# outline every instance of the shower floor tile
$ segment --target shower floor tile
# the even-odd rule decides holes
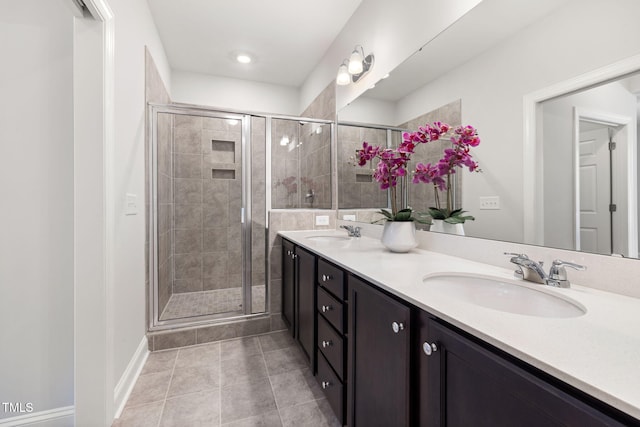
[[[190,317],[241,311],[243,302],[242,288],[233,288],[194,292],[184,293],[175,293],[171,296],[160,317],[160,320],[165,320]],[[257,312],[264,311],[265,303],[265,285],[252,286],[252,304],[253,312]]]
[[[303,358],[301,349],[286,330],[262,335],[151,353],[120,418],[115,420],[112,427],[171,426],[280,426],[331,427],[340,425],[307,366],[297,362]],[[155,395],[159,385],[158,377],[162,379],[162,390],[169,390],[156,398],[141,400],[140,396]],[[282,361],[290,366],[285,371],[269,368],[274,360]],[[198,369],[204,370],[206,375],[194,371]]]

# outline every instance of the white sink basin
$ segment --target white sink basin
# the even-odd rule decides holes
[[[433,290],[459,300],[492,309],[516,314],[552,318],[567,318],[576,317],[586,314],[586,309],[581,304],[568,298],[510,282],[497,278],[451,274],[427,277],[423,280],[424,284]],[[534,285],[543,287],[546,285]]]
[[[305,238],[323,247],[342,248],[348,248],[351,244],[352,238],[347,235],[342,233],[340,234],[322,234],[309,236]]]

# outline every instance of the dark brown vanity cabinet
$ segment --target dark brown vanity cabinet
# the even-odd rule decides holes
[[[283,239],[282,244],[282,316],[294,337],[296,336],[295,323],[295,302],[295,263],[295,245],[290,241]]]
[[[410,426],[410,357],[411,335],[411,308],[407,305],[375,288],[371,285],[353,276],[348,276],[348,283],[348,404],[348,414],[347,423],[351,426]]]
[[[317,300],[316,304],[317,326],[317,373],[316,378],[322,389],[337,418],[344,424],[345,418],[347,370],[345,361],[347,348],[346,310],[347,304],[345,300],[345,273],[338,267],[320,258],[317,265]]]
[[[300,344],[309,360],[310,366],[314,366],[315,354],[314,350],[315,334],[315,288],[316,258],[314,254],[288,241],[283,239],[282,313],[284,318],[289,323],[289,328],[293,336]]]
[[[512,426],[612,426],[637,425],[637,421],[629,419],[622,413],[618,420],[598,409],[598,402],[585,397],[579,398],[556,385],[527,370],[516,361],[499,354],[483,343],[476,342],[424,312],[419,311],[415,350],[417,384],[414,403],[416,424],[423,427]]]

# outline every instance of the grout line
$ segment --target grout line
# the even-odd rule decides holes
[[[218,377],[219,385],[218,390],[219,390],[218,394],[219,398],[218,397],[219,411],[219,424],[221,427],[222,423],[222,389],[221,372],[222,356],[222,352],[221,348],[222,346],[219,342],[217,346],[218,348]]]
[[[274,405],[275,403],[277,413],[280,420],[281,425],[284,425],[283,420],[278,403],[272,381],[271,380],[271,376],[269,372],[269,369],[266,363],[265,353],[263,349],[262,344],[259,338],[257,338],[259,347],[263,360],[264,361],[267,373],[267,378],[269,382],[274,400]]]
[[[180,352],[180,349],[176,354],[173,366],[171,372],[169,383],[167,387],[163,401],[159,419],[156,427],[160,427],[166,404],[167,397],[173,380],[174,372],[175,374],[175,369]]]

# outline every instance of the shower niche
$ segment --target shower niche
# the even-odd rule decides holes
[[[264,313],[266,309],[266,168],[265,157],[266,135],[266,118],[242,114],[229,114],[171,105],[149,105],[151,142],[149,151],[150,225],[149,251],[150,259],[150,330],[155,330]]]

